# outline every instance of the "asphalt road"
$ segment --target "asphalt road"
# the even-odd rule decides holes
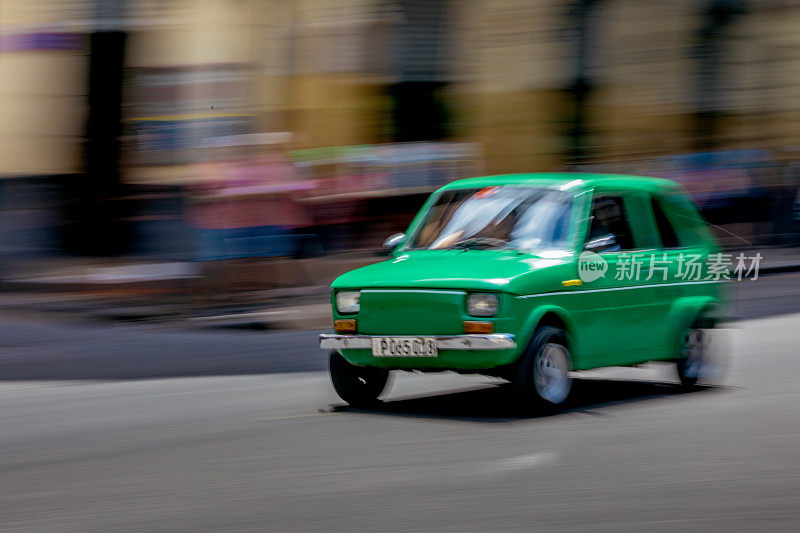
[[[496,380],[475,376],[401,374],[382,408],[365,412],[344,407],[330,388],[324,370],[324,354],[315,348],[315,332],[268,334],[242,331],[174,330],[147,326],[19,316],[0,318],[0,529],[14,531],[200,531],[349,531],[494,530],[625,531],[692,529],[735,531],[796,530],[800,516],[800,391],[795,378],[800,372],[800,314],[785,314],[800,303],[799,276],[786,274],[740,290],[737,314],[754,317],[731,328],[728,372],[717,385],[686,393],[677,389],[668,366],[605,370],[582,376],[567,412],[549,417],[521,416],[509,402],[506,388]]]

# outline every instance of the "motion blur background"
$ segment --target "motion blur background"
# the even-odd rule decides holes
[[[12,531],[357,531],[504,530],[627,531],[687,529],[729,531],[797,531],[800,490],[800,422],[797,355],[800,304],[800,0],[0,0],[0,529]],[[676,386],[672,365],[600,370],[577,379],[568,410],[559,416],[522,417],[509,405],[506,385],[482,376],[398,375],[390,398],[374,410],[348,409],[333,394],[317,334],[331,327],[330,280],[346,271],[381,259],[381,241],[404,228],[430,192],[453,179],[488,174],[555,170],[620,172],[670,177],[686,185],[728,251],[762,256],[760,278],[732,282],[737,321],[721,351],[733,361],[721,385],[686,392]]]
[[[785,254],[800,240],[800,0],[527,0],[1,0],[0,9],[0,272],[6,291],[95,292],[192,296],[193,305],[224,304],[234,294],[260,289],[262,302],[276,289],[325,286],[338,273],[375,260],[382,239],[406,226],[429,192],[451,180],[481,174],[561,170],[607,171],[671,177],[686,185],[728,248],[769,248]],[[119,283],[138,290],[119,291]]]

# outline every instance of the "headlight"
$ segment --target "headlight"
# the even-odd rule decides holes
[[[336,306],[339,313],[350,314],[359,312],[360,308],[359,300],[360,300],[360,291],[342,291],[336,293]]]
[[[498,310],[499,304],[497,296],[493,294],[479,293],[474,293],[469,295],[467,302],[467,310],[469,315],[479,317],[487,317],[494,316]]]

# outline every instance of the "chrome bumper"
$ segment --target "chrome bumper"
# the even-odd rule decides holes
[[[439,350],[491,350],[512,349],[516,347],[515,336],[511,334],[471,334],[443,336],[422,335],[418,336],[402,335],[397,336],[385,335],[353,335],[331,334],[320,334],[320,348],[327,349],[372,349],[372,338],[393,337],[416,337],[435,338]]]

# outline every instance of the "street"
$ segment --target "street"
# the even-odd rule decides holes
[[[325,372],[325,354],[316,347],[316,331],[283,333],[179,328],[7,314],[0,317],[0,519],[4,529],[18,531],[202,530],[319,531],[505,530],[618,531],[701,529],[725,531],[794,530],[800,517],[800,426],[797,347],[800,340],[797,274],[768,277],[740,290],[737,314],[746,318],[730,327],[728,371],[717,386],[680,392],[668,365],[589,372],[576,382],[573,398],[563,414],[539,417],[523,416],[510,405],[503,381],[478,376],[399,374],[384,406],[374,411],[350,409],[334,395]]]

